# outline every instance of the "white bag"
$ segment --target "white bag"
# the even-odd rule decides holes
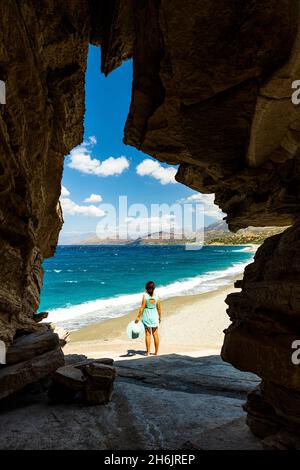
[[[142,336],[144,332],[144,326],[142,322],[140,321],[137,323],[134,322],[136,321],[133,321],[129,323],[127,327],[127,334],[130,339],[136,339]]]

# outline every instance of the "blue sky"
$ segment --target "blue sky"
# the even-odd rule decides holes
[[[154,203],[159,204],[163,203],[172,204],[178,201],[199,200],[206,205],[207,213],[205,220],[206,225],[216,218],[220,219],[220,214],[212,202],[213,196],[197,196],[194,191],[174,181],[174,175],[177,168],[159,163],[147,155],[130,146],[126,145],[122,142],[125,124],[129,109],[131,96],[132,70],[132,61],[127,61],[107,77],[100,73],[100,48],[90,46],[86,79],[86,109],[84,125],[85,129],[83,144],[75,149],[66,157],[62,184],[63,188],[61,200],[65,222],[61,233],[60,242],[81,239],[85,234],[95,233],[97,223],[101,218],[101,204],[109,203],[117,207],[119,196],[124,195],[128,196],[128,204],[141,203],[148,207]]]

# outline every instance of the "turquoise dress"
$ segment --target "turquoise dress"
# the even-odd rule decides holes
[[[150,296],[147,294],[145,294],[146,305],[145,307],[142,315],[141,320],[145,327],[154,328],[158,327],[159,325],[159,315],[157,309],[158,296],[156,295]]]

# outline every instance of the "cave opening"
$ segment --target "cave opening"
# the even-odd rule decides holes
[[[239,239],[232,234],[229,242],[222,247],[230,233],[223,219],[225,215],[214,203],[214,195],[203,195],[176,182],[175,175],[178,167],[161,164],[149,156],[122,142],[125,124],[130,107],[132,80],[132,61],[127,61],[105,78],[100,72],[101,48],[90,45],[85,82],[85,109],[83,142],[65,157],[60,200],[64,221],[55,255],[43,261],[44,275],[39,312],[50,312],[45,322],[52,322],[71,331],[71,338],[77,339],[78,348],[82,351],[79,341],[81,335],[93,340],[114,337],[114,328],[119,329],[117,322],[103,325],[104,333],[96,327],[98,323],[120,317],[139,307],[145,282],[151,278],[156,281],[162,300],[168,299],[167,309],[176,310],[170,298],[175,297],[182,305],[190,294],[215,293],[228,286],[242,274],[244,266],[253,259],[252,245],[254,233],[241,234]],[[222,332],[229,324],[224,304],[216,306],[218,310],[215,331],[206,331],[204,317],[198,329],[191,323],[183,327],[171,328],[175,353],[185,350],[200,348],[219,352],[223,341]],[[126,214],[120,214],[120,198],[126,198]],[[112,208],[117,215],[116,220],[105,218]],[[191,241],[196,245],[191,253],[185,245]],[[194,216],[187,217],[188,212],[192,214],[197,211],[202,213],[197,220]],[[186,329],[186,341],[180,334],[181,329]],[[136,350],[143,351],[143,339]],[[108,348],[101,340],[97,347]],[[158,206],[159,212],[153,213],[153,206]],[[128,348],[134,356],[134,344]],[[176,349],[176,333],[180,337]],[[213,315],[206,323],[214,322]],[[208,243],[202,248],[204,237]],[[194,241],[198,235],[199,247]],[[126,317],[122,323],[124,333]],[[211,310],[207,304],[206,315]],[[224,298],[229,291],[224,290]],[[195,306],[194,311],[202,307]],[[84,327],[84,333],[79,332]]]

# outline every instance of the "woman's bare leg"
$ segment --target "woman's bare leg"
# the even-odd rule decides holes
[[[146,349],[146,353],[149,357],[150,353],[151,336],[151,329],[149,328],[145,328],[145,335]]]
[[[154,340],[155,348],[155,355],[158,355],[159,344],[159,340],[158,329],[156,326],[156,328],[152,328],[152,332]]]

